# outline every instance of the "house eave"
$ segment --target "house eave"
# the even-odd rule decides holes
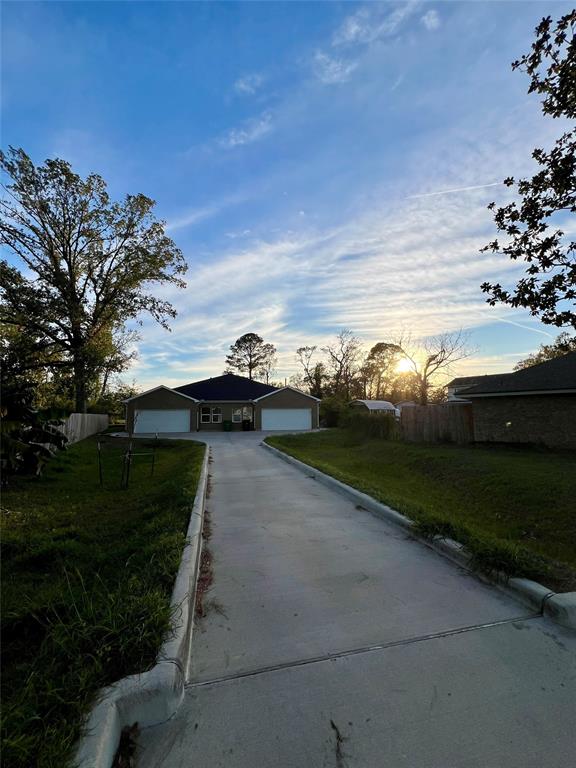
[[[285,386],[267,394],[253,400],[254,404],[266,398],[277,394],[281,392],[288,391],[292,391],[302,395],[311,399],[317,402],[320,402],[320,399],[302,391],[290,386]]]
[[[542,396],[546,395],[565,394],[576,394],[576,389],[564,389],[550,390],[545,390],[510,391],[502,392],[470,393],[466,393],[466,399],[497,397],[516,396],[541,395]]]
[[[184,394],[168,387],[164,385],[160,385],[151,389],[134,396],[123,401],[124,404],[131,402],[151,393],[157,391],[161,390],[165,390],[174,393],[174,394],[197,403],[200,401],[190,396]]]

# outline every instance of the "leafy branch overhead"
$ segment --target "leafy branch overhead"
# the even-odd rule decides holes
[[[504,180],[505,186],[516,189],[518,200],[497,208],[494,202],[490,205],[498,231],[510,238],[505,242],[495,239],[481,250],[502,254],[515,261],[525,261],[526,270],[513,289],[506,289],[499,283],[484,282],[481,287],[488,296],[489,304],[501,303],[528,309],[546,324],[576,327],[576,242],[566,233],[573,229],[568,223],[569,215],[576,213],[576,133],[573,127],[559,137],[551,150],[536,148],[531,155],[541,168],[532,178],[516,180],[511,177]],[[513,63],[512,67],[526,72],[530,78],[529,92],[543,95],[542,108],[544,113],[554,118],[566,118],[572,122],[576,117],[576,10],[572,10],[554,24],[551,17],[544,18],[536,29],[536,38],[530,53]]]
[[[181,252],[165,233],[164,224],[153,216],[154,201],[142,194],[127,195],[122,202],[111,202],[104,179],[93,173],[83,180],[64,159],[50,159],[37,167],[23,150],[11,148],[8,153],[0,152],[0,167],[10,181],[0,205],[0,241],[31,276],[6,261],[0,262],[2,290],[0,320],[36,337],[40,343],[59,353],[73,371],[77,410],[85,410],[87,383],[97,367],[103,368],[106,357],[122,351],[119,347],[122,338],[126,342],[124,324],[146,312],[165,328],[176,313],[170,302],[155,295],[153,285],[185,287],[181,278],[187,267]]]

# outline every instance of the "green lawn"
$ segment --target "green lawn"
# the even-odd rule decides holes
[[[510,447],[473,447],[415,444],[377,440],[355,441],[345,430],[328,430],[319,433],[270,437],[266,442],[365,492],[414,519],[423,535],[441,534],[453,537],[465,544],[474,555],[478,567],[489,571],[499,569],[513,575],[533,578],[561,591],[576,589],[576,454]]]
[[[120,490],[122,444],[112,440],[104,453],[104,488],[98,484],[96,438],[90,438],[69,448],[50,463],[43,477],[18,480],[3,492],[2,504],[2,568],[3,764],[8,768],[63,768],[67,765],[83,719],[99,688],[129,674],[149,668],[170,625],[170,596],[185,540],[185,534],[204,452],[204,445],[183,441],[163,441],[158,444],[153,478],[148,457],[135,457],[129,490]],[[150,450],[146,441],[137,441],[138,450]]]

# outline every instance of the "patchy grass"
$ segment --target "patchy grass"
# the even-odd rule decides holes
[[[185,540],[185,535],[205,447],[189,441],[159,441],[153,477],[148,456],[135,457],[128,490],[120,490],[124,441],[110,441],[103,454],[104,488],[99,486],[95,437],[70,447],[50,463],[43,477],[19,480],[3,493],[2,566],[3,765],[13,768],[61,768],[69,764],[72,749],[80,733],[82,720],[100,687],[153,665],[159,647],[170,626],[170,596]],[[151,447],[145,440],[136,442],[138,451]]]
[[[532,578],[560,591],[576,589],[576,454],[523,448],[410,444],[377,440],[357,441],[344,430],[327,430],[320,433],[269,437],[267,442],[338,479],[363,491],[414,519],[421,535],[451,537],[463,543],[473,555],[476,566],[487,573],[501,570],[511,575]]]

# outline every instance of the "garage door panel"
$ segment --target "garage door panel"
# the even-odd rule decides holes
[[[179,432],[190,432],[190,410],[135,410],[134,427],[134,433]]]
[[[306,430],[311,429],[311,408],[299,409],[274,409],[262,408],[262,430]]]

